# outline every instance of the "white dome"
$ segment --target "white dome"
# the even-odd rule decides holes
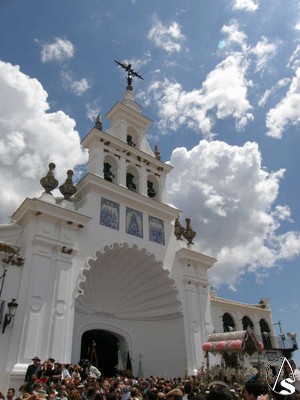
[[[87,268],[84,272],[83,281],[79,283],[81,293],[76,302],[76,311],[92,314],[103,314],[122,319],[143,320],[161,319],[179,317],[180,313],[180,303],[177,297],[178,293],[174,285],[174,281],[169,278],[169,272],[163,269],[161,262],[157,262],[153,254],[149,254],[145,249],[139,250],[137,246],[130,247],[126,244],[116,244],[113,246],[104,248],[104,252],[97,252],[94,259],[89,259]]]

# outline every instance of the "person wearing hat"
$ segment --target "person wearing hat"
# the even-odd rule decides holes
[[[46,391],[45,390],[41,390],[37,393],[38,399],[47,399],[48,395]]]
[[[41,361],[39,357],[37,356],[36,356],[32,358],[33,363],[29,365],[28,365],[25,376],[25,382],[29,382],[30,381],[33,374],[37,375],[41,367]]]
[[[169,400],[182,400],[183,398],[183,394],[181,390],[177,388],[173,389],[166,394],[166,399]]]

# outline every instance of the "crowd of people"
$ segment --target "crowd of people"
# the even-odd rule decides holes
[[[118,371],[115,377],[106,378],[101,376],[101,372],[87,360],[82,360],[78,365],[56,363],[54,359],[50,358],[41,363],[40,357],[34,357],[27,369],[23,385],[19,388],[17,394],[14,388],[9,388],[5,397],[0,390],[0,400],[243,400],[276,400],[281,399],[300,400],[300,390],[300,380],[295,382],[296,391],[292,394],[279,394],[284,388],[279,385],[272,390],[264,380],[256,373],[243,384],[221,380],[219,376],[211,376],[210,382],[204,381],[202,375],[182,378],[153,377],[145,378],[141,377],[137,378],[133,377],[130,371]]]

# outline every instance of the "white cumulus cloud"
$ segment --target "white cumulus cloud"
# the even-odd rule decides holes
[[[66,177],[66,171],[84,163],[87,159],[87,155],[81,148],[79,135],[75,128],[75,121],[61,111],[50,112],[49,105],[47,101],[47,94],[37,79],[31,78],[20,71],[19,67],[0,61],[0,164],[1,171],[0,180],[0,192],[1,198],[0,221],[7,222],[7,217],[11,215],[26,197],[38,196],[44,191],[39,182],[40,178],[45,175],[50,161],[57,163],[56,174],[60,182],[64,181]],[[67,147],[68,152],[64,151]]]
[[[74,55],[75,50],[74,46],[69,40],[56,37],[53,43],[49,43],[45,44],[42,45],[41,56],[41,61],[44,63],[51,61],[61,61],[63,60],[72,58]]]
[[[256,72],[260,72],[265,70],[269,61],[276,55],[277,51],[280,41],[278,40],[271,42],[267,37],[263,36],[261,38],[254,46],[247,44],[247,36],[240,28],[239,24],[236,19],[231,20],[229,25],[224,25],[221,30],[221,33],[225,36],[224,40],[219,43],[223,43],[221,46],[222,50],[226,49],[228,54],[232,53],[236,47],[240,48],[244,56],[248,58],[250,63],[249,56],[253,54],[256,58]]]
[[[74,79],[72,74],[68,71],[65,70],[61,72],[61,78],[63,83],[65,87],[71,90],[71,92],[78,96],[79,96],[86,92],[91,86],[89,80],[85,78],[83,78],[79,80]]]
[[[161,21],[155,16],[153,24],[149,32],[147,38],[152,42],[158,47],[163,48],[167,53],[179,52],[181,49],[181,44],[185,37],[182,33],[180,25],[176,21],[172,22],[170,26],[163,25]]]
[[[282,78],[274,85],[269,89],[266,90],[261,97],[258,103],[259,106],[264,106],[271,95],[281,88],[288,85],[290,81],[290,79],[288,78]]]
[[[203,140],[189,151],[185,148],[178,148],[173,151],[170,162],[174,167],[167,180],[167,200],[182,210],[181,222],[184,226],[184,218],[189,216],[192,220],[192,228],[198,233],[194,241],[202,253],[215,257],[218,261],[212,272],[212,281],[216,284],[226,283],[234,285],[247,269],[260,274],[264,270],[275,266],[279,259],[292,257],[300,253],[300,238],[298,232],[288,232],[282,235],[276,234],[282,220],[290,220],[290,209],[286,206],[273,206],[278,196],[280,181],[284,174],[284,169],[276,172],[267,172],[261,162],[261,155],[256,143],[247,142],[242,146],[232,146],[224,142]]]
[[[241,10],[253,12],[257,11],[259,7],[260,1],[258,0],[233,0],[233,9],[236,10]]]
[[[270,42],[266,37],[262,37],[260,41],[256,44],[256,46],[251,49],[251,53],[252,53],[257,57],[256,70],[257,71],[262,71],[267,67],[267,63],[275,56],[279,44],[278,42],[274,43]]]
[[[297,46],[290,58],[287,65],[288,65],[288,67],[293,69],[296,70],[300,65],[300,45],[297,45]]]
[[[235,44],[239,45],[245,52],[247,49],[247,43],[246,45],[247,36],[244,32],[240,30],[238,22],[236,20],[232,20],[230,24],[231,25],[224,25],[221,30],[221,34],[222,33],[227,36],[226,43],[227,47],[229,45],[230,47]]]
[[[266,119],[267,133],[268,136],[278,139],[281,138],[283,133],[288,126],[297,125],[300,121],[300,110],[299,106],[300,96],[300,67],[295,71],[295,75],[292,80],[289,88],[284,98],[273,108],[268,111]]]
[[[251,106],[247,98],[247,92],[248,88],[252,83],[246,79],[246,75],[248,63],[241,53],[237,53],[229,56],[217,65],[215,69],[208,74],[200,89],[194,89],[190,91],[185,91],[182,87],[180,83],[166,79],[163,81],[155,81],[151,84],[147,93],[144,97],[152,99],[157,105],[160,118],[159,126],[163,133],[168,130],[177,130],[181,125],[185,125],[197,131],[201,131],[205,137],[213,137],[212,130],[215,116],[220,119],[231,117],[235,119],[237,129],[243,129],[246,125],[248,121],[254,119],[251,110]]]
[[[86,115],[88,119],[94,122],[96,122],[95,121],[97,117],[100,112],[101,107],[100,105],[101,99],[95,99],[95,100],[91,102],[86,104]]]

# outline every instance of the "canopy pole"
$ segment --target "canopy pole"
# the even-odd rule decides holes
[[[207,378],[208,383],[210,379],[209,370],[210,366],[209,359],[209,353],[207,350],[205,355],[206,361],[206,366]]]

